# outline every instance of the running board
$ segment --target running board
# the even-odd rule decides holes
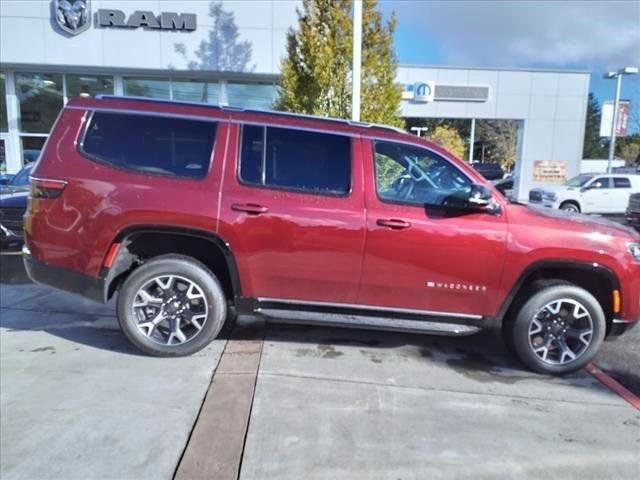
[[[481,328],[476,326],[420,320],[414,320],[398,318],[376,317],[369,316],[307,311],[297,311],[281,309],[259,308],[255,313],[267,318],[270,322],[353,328],[395,331],[448,336],[465,336],[475,334],[481,331]]]

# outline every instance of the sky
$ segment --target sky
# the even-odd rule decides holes
[[[590,88],[600,102],[615,97],[615,80],[602,79],[603,73],[625,66],[640,66],[640,1],[493,1],[475,0],[467,1],[445,0],[380,0],[380,6],[386,18],[395,10],[398,22],[395,37],[395,47],[400,63],[460,66],[557,68],[585,70],[592,72]],[[632,100],[632,110],[640,109],[640,75],[623,77],[621,98]]]

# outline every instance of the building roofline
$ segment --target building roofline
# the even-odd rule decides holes
[[[531,72],[546,73],[557,73],[580,74],[591,74],[592,72],[588,70],[575,69],[547,68],[513,67],[496,67],[474,66],[454,66],[425,64],[407,64],[401,63],[397,66],[401,68],[416,68],[454,70],[474,70],[497,71]]]

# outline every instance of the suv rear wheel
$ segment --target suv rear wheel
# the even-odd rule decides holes
[[[145,353],[156,356],[184,356],[197,352],[209,344],[220,332],[227,314],[227,303],[220,283],[212,272],[201,263],[191,257],[176,255],[163,255],[150,260],[135,270],[125,281],[118,296],[117,312],[120,325],[124,333],[133,344]]]
[[[531,297],[525,301],[515,317],[505,325],[505,338],[511,351],[527,366],[537,372],[556,375],[568,373],[581,369],[594,357],[604,338],[606,329],[605,315],[598,301],[587,291],[574,285],[562,283],[541,283]]]

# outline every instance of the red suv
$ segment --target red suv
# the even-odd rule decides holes
[[[388,127],[306,116],[130,98],[72,99],[60,116],[33,173],[32,191],[25,222],[25,265],[33,280],[104,302],[117,293],[118,322],[131,342],[149,355],[176,356],[195,353],[217,336],[226,320],[237,313],[256,313],[281,321],[466,336],[500,324],[509,348],[532,370],[558,374],[578,369],[592,358],[606,336],[620,333],[640,319],[640,234],[614,223],[509,202],[473,169],[438,146]]]

